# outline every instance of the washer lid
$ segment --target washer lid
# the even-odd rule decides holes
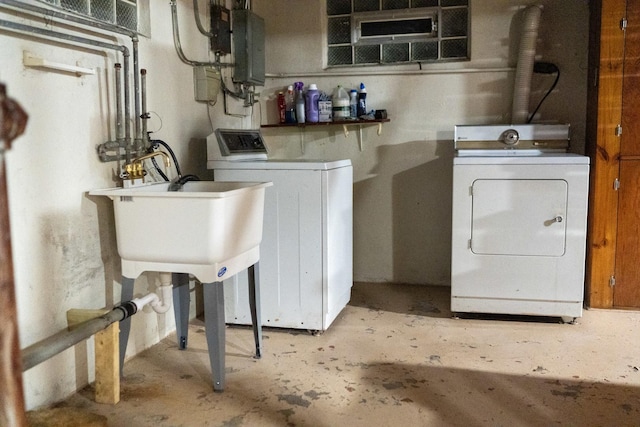
[[[223,169],[246,170],[328,170],[351,166],[351,159],[336,160],[332,161],[303,159],[284,159],[280,160],[272,159],[273,160],[253,161],[219,161],[211,160],[207,162],[207,169]]]

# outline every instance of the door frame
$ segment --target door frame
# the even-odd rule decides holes
[[[621,138],[618,130],[622,117],[622,100],[624,49],[625,35],[620,23],[626,15],[626,0],[591,0],[590,5],[590,27],[586,150],[591,159],[590,187],[586,271],[586,305],[595,308],[612,308],[615,279],[615,267],[618,203],[618,195],[615,185],[619,175],[620,149]]]

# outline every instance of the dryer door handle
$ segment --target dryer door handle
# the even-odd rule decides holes
[[[550,226],[554,224],[555,223],[562,223],[564,220],[563,216],[559,215],[558,215],[553,218],[545,221],[544,220],[544,225],[546,226]]]

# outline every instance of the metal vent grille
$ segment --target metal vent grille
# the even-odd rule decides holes
[[[463,61],[469,59],[469,39],[470,33],[469,0],[326,0],[327,22],[327,66],[331,67],[357,65],[369,65],[392,64],[415,62]],[[379,18],[381,26],[392,10],[400,10],[405,14],[414,14],[419,20],[430,12],[436,24],[430,34],[422,34],[403,40],[396,36],[374,40],[369,37],[362,37],[365,31],[363,21],[368,24],[367,30],[375,31],[368,28]],[[420,11],[410,11],[419,8],[427,8]],[[380,12],[379,17],[375,13]]]

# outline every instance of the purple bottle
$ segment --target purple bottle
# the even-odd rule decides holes
[[[310,84],[309,88],[306,93],[306,101],[305,105],[306,109],[306,121],[311,123],[315,123],[319,121],[319,111],[318,104],[319,92],[317,88],[316,84]]]

